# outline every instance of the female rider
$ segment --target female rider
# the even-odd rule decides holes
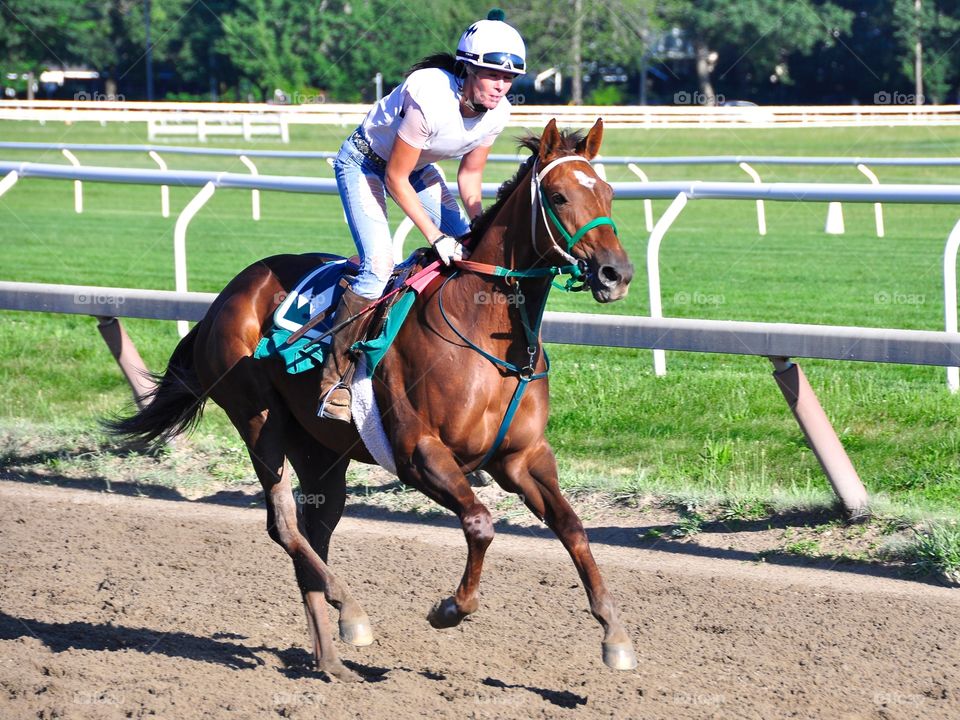
[[[343,144],[333,166],[347,221],[361,259],[360,272],[343,294],[335,314],[342,320],[358,314],[381,296],[394,267],[392,240],[386,217],[386,193],[406,213],[446,265],[463,258],[464,250],[456,239],[469,231],[469,220],[481,213],[481,180],[491,145],[508,121],[510,110],[507,94],[515,77],[525,72],[525,44],[518,31],[503,21],[503,11],[492,10],[487,19],[474,22],[460,37],[455,57],[444,53],[426,58],[415,65],[404,82],[374,105],[356,131]],[[356,342],[364,323],[353,322],[336,332],[322,372],[319,416],[350,422],[350,391],[341,380],[349,365],[348,350]],[[458,189],[468,216],[463,213],[434,164],[440,160],[462,157],[457,174]]]

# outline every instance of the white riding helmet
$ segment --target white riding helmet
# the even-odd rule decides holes
[[[458,44],[456,59],[470,65],[508,72],[517,75],[525,75],[525,44],[519,32],[504,21],[505,15],[502,10],[494,9],[488,13],[487,19],[474,22],[462,35]]]

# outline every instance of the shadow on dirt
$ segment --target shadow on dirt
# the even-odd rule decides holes
[[[100,651],[136,650],[146,654],[156,653],[168,656],[218,664],[234,669],[247,669],[266,664],[255,653],[265,651],[280,654],[277,650],[265,647],[249,647],[224,639],[199,636],[174,630],[166,631],[148,628],[77,621],[60,623],[18,618],[0,611],[0,640],[11,640],[26,637],[37,638],[52,651],[58,653],[73,649]]]

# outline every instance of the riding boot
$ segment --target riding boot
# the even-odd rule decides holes
[[[360,317],[339,330],[334,334],[329,353],[324,360],[322,371],[318,416],[350,423],[351,420],[350,389],[342,380],[352,364],[349,352],[350,347],[359,340],[367,324],[365,317]],[[334,322],[338,323],[357,315],[374,302],[353,292],[348,286],[343,292],[334,316]]]

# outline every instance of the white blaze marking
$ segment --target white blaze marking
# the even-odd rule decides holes
[[[592,191],[597,182],[597,179],[589,176],[581,170],[574,170],[574,175],[580,184]]]

